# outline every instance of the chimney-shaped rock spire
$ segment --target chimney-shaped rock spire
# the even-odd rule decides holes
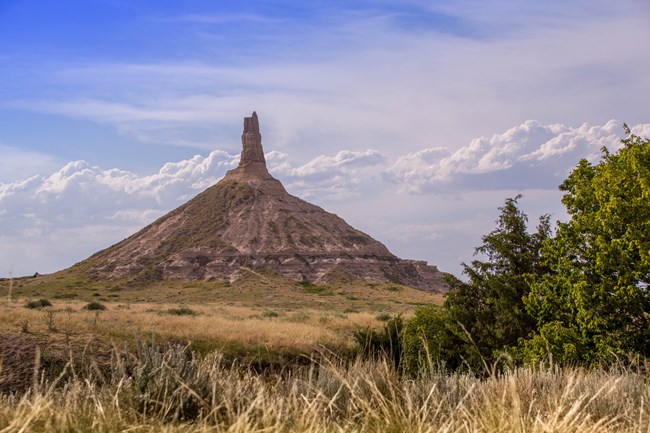
[[[251,117],[244,117],[244,128],[242,136],[242,143],[243,147],[239,167],[243,168],[254,164],[255,165],[262,164],[266,171],[266,166],[264,154],[261,141],[261,135],[259,131],[259,122],[256,112],[253,112]]]
[[[261,135],[259,131],[259,122],[256,112],[253,112],[251,117],[245,117],[244,120],[242,139],[243,148],[239,165],[236,169],[229,170],[223,180],[232,180],[240,182],[244,182],[255,185],[257,189],[270,194],[286,194],[286,191],[280,182],[271,176],[267,169],[263,150],[261,142]]]

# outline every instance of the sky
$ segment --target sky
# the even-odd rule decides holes
[[[269,170],[292,193],[344,218],[348,223],[378,239],[399,257],[425,260],[457,276],[493,225],[506,198],[521,194],[520,206],[529,216],[532,230],[539,216],[549,212],[554,220],[566,219],[558,186],[582,157],[597,163],[603,145],[614,151],[624,136],[623,121],[638,135],[650,138],[650,4],[645,0],[562,0],[535,1],[477,0],[217,1],[123,0],[0,0],[0,276],[48,273],[63,269],[126,237],[213,184],[238,163],[243,117],[258,112]]]

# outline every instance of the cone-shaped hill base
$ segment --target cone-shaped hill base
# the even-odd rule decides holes
[[[443,274],[425,262],[398,259],[384,245],[349,225],[339,217],[287,193],[281,183],[270,175],[265,164],[257,116],[254,112],[252,117],[244,119],[243,150],[239,167],[228,172],[221,181],[130,237],[94,255],[70,269],[95,279],[106,280],[130,279],[145,282],[171,280],[233,281],[240,277],[243,268],[278,273],[296,281],[327,282],[341,277],[380,282],[392,282],[427,290],[444,290]]]

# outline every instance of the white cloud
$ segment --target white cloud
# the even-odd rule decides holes
[[[416,193],[443,191],[450,189],[460,190],[481,189],[500,189],[516,187],[523,189],[542,187],[551,188],[563,179],[581,158],[586,158],[592,162],[600,158],[602,146],[614,151],[620,147],[620,140],[624,135],[622,122],[612,120],[601,126],[584,123],[576,128],[560,124],[544,125],[536,121],[527,121],[500,134],[474,139],[467,145],[453,152],[446,152],[440,148],[426,149],[400,157],[385,173],[386,179],[399,185],[405,191]],[[645,134],[650,128],[650,123],[634,126],[633,133]]]
[[[72,227],[85,224],[89,220],[101,221],[110,220],[141,219],[150,212],[156,213],[182,203],[221,179],[227,170],[237,167],[239,156],[217,150],[204,157],[197,155],[188,160],[164,164],[157,173],[143,176],[119,169],[105,170],[82,161],[70,162],[49,176],[34,176],[26,179],[8,183],[0,183],[0,221],[5,222],[13,218],[28,226],[30,221],[59,221],[58,224]],[[301,166],[294,167],[289,164],[287,155],[277,152],[268,153],[269,168],[279,177],[303,195],[316,190],[326,195],[344,186],[349,192],[352,188],[352,178],[367,168],[382,162],[383,158],[378,152],[370,150],[365,152],[340,152],[334,156],[320,156]],[[0,234],[10,234],[13,228],[3,224],[0,228]]]
[[[362,152],[350,151],[340,151],[334,156],[320,155],[303,165],[294,168],[288,163],[289,155],[279,152],[270,152],[267,158],[271,172],[276,174],[290,191],[295,191],[305,198],[319,197],[322,201],[349,199],[360,194],[362,189],[367,190],[372,178],[377,177],[386,160],[382,154],[375,150],[367,150]]]
[[[129,212],[134,215],[166,209],[188,199],[222,177],[226,170],[235,166],[239,158],[220,151],[215,151],[206,157],[196,156],[189,160],[166,164],[155,174],[143,176],[117,169],[103,170],[84,161],[70,162],[49,176],[35,176],[25,180],[0,184],[0,234],[9,235],[18,227],[32,227],[36,225],[42,229],[57,229],[63,227],[80,227],[92,222],[109,220]]]

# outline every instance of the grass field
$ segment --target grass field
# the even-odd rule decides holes
[[[122,282],[58,281],[55,276],[0,281],[0,433],[63,432],[429,432],[650,433],[650,383],[646,371],[621,368],[607,371],[572,369],[515,369],[487,378],[446,372],[438,366],[414,378],[402,376],[383,360],[364,360],[354,356],[353,334],[356,330],[381,327],[389,317],[400,314],[408,318],[419,305],[442,303],[443,296],[396,285],[344,282],[328,285],[300,284],[252,271],[236,283],[215,282],[169,283],[138,287]],[[28,302],[46,298],[52,306],[27,309]],[[86,310],[89,302],[103,303],[105,310]]]
[[[442,302],[444,296],[393,284],[375,284],[356,281],[327,285],[294,282],[276,274],[265,274],[250,270],[236,282],[161,282],[140,286],[127,282],[83,282],[55,275],[0,281],[0,334],[23,333],[49,348],[52,353],[63,354],[71,348],[79,352],[91,342],[93,348],[107,350],[114,345],[132,344],[135,338],[155,338],[159,341],[190,343],[192,349],[205,354],[217,348],[231,358],[242,358],[248,361],[259,359],[281,362],[325,348],[342,354],[351,353],[353,346],[353,333],[360,329],[381,327],[388,318],[395,315],[410,316],[417,306]],[[26,307],[27,302],[40,299],[47,299],[52,305],[45,308],[31,309]],[[99,302],[107,308],[102,311],[89,311],[83,308],[90,302]]]

